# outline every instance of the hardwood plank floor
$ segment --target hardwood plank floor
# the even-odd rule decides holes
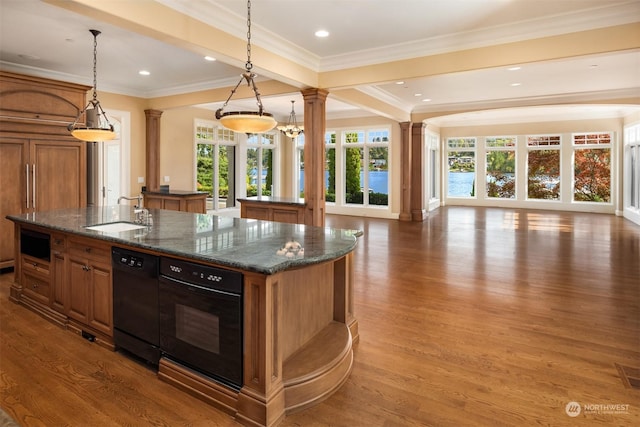
[[[343,387],[320,405],[287,417],[280,426],[559,426],[640,426],[640,390],[625,388],[615,364],[640,369],[640,227],[624,219],[608,215],[488,208],[444,207],[433,213],[423,224],[357,217],[327,216],[327,226],[364,230],[355,253],[355,302],[360,331],[352,374]],[[116,353],[109,352],[51,324],[22,307],[7,301],[11,273],[0,276],[0,406],[22,426],[237,426],[228,416],[156,379],[154,373]],[[568,416],[564,407],[573,400],[581,405],[582,412],[574,418]],[[618,405],[616,414],[608,407],[593,405]]]

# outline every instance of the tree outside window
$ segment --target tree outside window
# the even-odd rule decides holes
[[[574,183],[573,200],[579,202],[588,202],[609,203],[611,199],[611,133],[591,133],[587,134],[573,134],[574,152]]]
[[[492,198],[496,198],[515,199],[516,179],[516,137],[486,137],[485,142],[487,148],[486,159],[486,189],[487,197]]]
[[[349,204],[366,205],[388,206],[389,187],[388,176],[389,131],[385,129],[381,130],[372,130],[363,131],[347,131],[343,133],[344,151],[345,203]]]
[[[213,209],[227,208],[235,206],[235,133],[204,123],[196,123],[196,187],[198,191],[206,192],[211,200]]]
[[[255,196],[271,196],[274,189],[273,182],[273,151],[275,148],[275,136],[272,134],[253,134],[248,137],[247,146],[246,193],[248,197]]]
[[[528,168],[527,185],[527,195],[528,199],[560,200],[560,153],[561,137],[558,135],[528,136],[527,143],[529,149],[527,163]]]

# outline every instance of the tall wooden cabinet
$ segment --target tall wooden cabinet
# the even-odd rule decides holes
[[[6,215],[86,206],[86,143],[71,137],[66,127],[85,105],[86,92],[90,87],[0,71],[0,268],[12,267],[14,263],[14,225],[6,219]]]

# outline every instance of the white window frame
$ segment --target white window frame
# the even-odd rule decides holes
[[[483,155],[484,159],[484,191],[483,189],[484,198],[488,200],[518,201],[518,191],[517,187],[519,179],[518,172],[518,140],[517,136],[511,135],[501,135],[499,136],[488,136],[484,137],[484,151]],[[488,170],[487,155],[492,152],[496,152],[497,151],[503,151],[514,152],[515,156],[515,162],[514,177],[515,185],[513,198],[491,197],[486,192],[487,184]],[[511,145],[491,145],[491,140],[511,140]],[[478,190],[476,187],[476,195]]]
[[[528,188],[529,166],[529,153],[533,151],[542,151],[557,150],[559,154],[559,175],[560,189],[558,199],[541,199],[529,198],[529,193],[527,189],[524,198],[526,202],[545,203],[561,203],[566,195],[562,192],[563,186],[563,179],[562,167],[563,163],[562,142],[562,134],[542,134],[528,135],[525,137],[527,152],[526,167],[524,176],[525,184],[525,188]],[[530,138],[548,139],[545,144],[530,145]],[[551,145],[551,138],[556,138],[557,136],[559,143]]]
[[[447,137],[445,141],[446,156],[445,161],[446,168],[442,171],[446,174],[445,179],[445,194],[448,199],[471,200],[478,199],[478,164],[479,160],[478,155],[478,137]],[[473,196],[457,196],[449,194],[449,174],[450,168],[449,155],[454,152],[474,152],[474,175],[475,189]],[[450,141],[460,140],[473,141],[473,145],[465,147],[464,146],[456,147],[451,147]]]
[[[614,187],[613,176],[614,154],[614,132],[602,131],[600,132],[588,132],[572,133],[571,136],[572,145],[571,182],[571,203],[580,204],[612,205],[614,200]],[[577,201],[575,199],[575,153],[582,149],[608,149],[610,158],[609,161],[610,174],[609,179],[610,185],[609,192],[610,190],[609,202]],[[595,140],[600,141],[600,138],[604,135],[608,135],[608,143],[600,143],[600,142],[581,144],[576,144],[576,137],[581,136],[589,136],[594,135],[596,136]]]

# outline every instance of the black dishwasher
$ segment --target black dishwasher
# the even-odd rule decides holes
[[[114,343],[117,349],[123,349],[147,362],[157,366],[160,358],[159,339],[159,321],[158,317],[159,303],[159,285],[158,281],[159,267],[159,257],[116,247],[112,247],[113,284],[113,309]]]

